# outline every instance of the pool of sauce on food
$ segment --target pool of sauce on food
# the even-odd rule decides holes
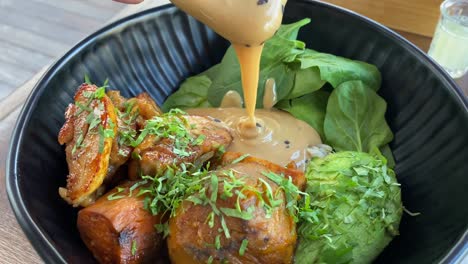
[[[229,126],[234,139],[228,150],[249,154],[253,156],[271,161],[280,165],[287,166],[292,160],[298,169],[305,170],[306,160],[310,159],[310,154],[307,150],[308,148],[322,143],[319,135],[316,130],[303,121],[297,119],[287,112],[272,108],[275,102],[274,81],[269,81],[265,92],[264,101],[265,109],[256,109],[256,122],[254,128],[245,128],[245,120],[249,118],[245,113],[245,109],[241,108],[242,101],[236,91],[230,91],[222,101],[228,105],[223,105],[219,108],[197,108],[185,110],[192,115],[208,116],[217,121],[223,121]]]

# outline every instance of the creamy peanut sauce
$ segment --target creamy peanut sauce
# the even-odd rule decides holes
[[[281,24],[284,8],[287,0],[171,0],[175,5],[205,24],[232,43],[240,64],[244,101],[236,91],[229,91],[222,100],[221,108],[189,109],[188,113],[194,115],[209,116],[217,120],[224,121],[233,131],[234,140],[228,150],[245,153],[286,166],[292,161],[301,169],[305,169],[305,163],[309,156],[307,148],[320,144],[321,140],[317,132],[306,123],[283,111],[273,109],[276,99],[276,87],[273,79],[267,79],[263,101],[265,108],[255,110],[257,97],[257,89],[259,81],[260,60],[264,42],[273,36]]]
[[[321,144],[322,143],[319,135],[316,130],[304,122],[295,118],[287,112],[272,108],[276,100],[276,86],[273,79],[268,79],[265,87],[265,91],[263,100],[265,109],[256,109],[256,121],[255,126],[245,128],[246,123],[245,120],[248,119],[242,106],[242,100],[240,95],[234,91],[229,91],[224,97],[220,108],[202,108],[186,109],[187,113],[191,115],[208,116],[219,122],[224,122],[230,127],[233,137],[233,141],[227,150],[249,154],[252,156],[268,160],[277,164],[285,166],[293,162],[298,169],[304,170],[307,160],[311,158],[311,153],[310,148]]]
[[[250,154],[252,156],[268,160],[277,164],[285,166],[292,161],[295,163],[298,169],[304,169],[306,160],[311,157],[307,149],[321,143],[320,137],[316,131],[306,123],[293,117],[293,116],[286,112],[274,109],[269,110],[263,109],[257,109],[256,114],[256,123],[254,137],[246,135],[246,131],[243,127],[244,123],[242,121],[247,118],[245,115],[245,110],[241,108],[196,108],[185,110],[192,115],[209,116],[217,120],[224,121],[231,129],[234,140],[227,150]]]

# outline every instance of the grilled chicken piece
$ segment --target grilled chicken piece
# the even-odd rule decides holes
[[[75,103],[70,105],[67,109],[65,115],[66,121],[59,133],[58,140],[61,145],[66,144],[66,155],[69,171],[66,188],[59,188],[59,193],[61,197],[74,206],[86,206],[93,202],[96,197],[102,192],[101,186],[107,174],[109,163],[109,159],[112,147],[113,137],[117,132],[117,116],[112,102],[105,94],[101,93],[95,85],[83,84],[79,88],[74,97]]]
[[[251,163],[258,164],[264,166],[267,170],[286,177],[291,177],[293,184],[297,186],[298,188],[302,190],[305,188],[306,180],[304,173],[300,170],[293,168],[287,167],[283,167],[275,163],[270,162],[270,161],[250,156],[244,156],[244,154],[237,152],[225,152],[221,159],[219,165],[221,168],[234,162],[239,163]]]
[[[135,116],[138,127],[140,129],[144,128],[145,121],[162,114],[161,110],[150,96],[146,93],[142,93],[133,98],[128,99],[120,95],[120,91],[112,90],[107,92],[107,94],[111,99],[116,107],[123,113],[127,113],[133,116]]]
[[[130,179],[136,179],[143,175],[155,176],[164,172],[169,166],[173,166],[177,167],[181,164],[194,164],[198,166],[212,158],[220,148],[229,146],[233,139],[228,128],[224,124],[213,121],[209,118],[198,116],[191,116],[186,115],[181,116],[186,124],[186,128],[189,132],[192,138],[196,139],[203,135],[204,139],[196,144],[190,144],[182,151],[186,154],[175,153],[176,146],[174,140],[167,137],[159,137],[149,134],[144,139],[134,150],[133,155],[140,158],[131,161],[129,171],[129,175]]]
[[[82,239],[86,245],[100,263],[155,263],[161,256],[161,248],[163,244],[163,239],[162,234],[158,234],[154,226],[161,223],[161,217],[157,215],[153,216],[150,212],[144,209],[144,196],[136,196],[139,192],[139,188],[134,189],[130,195],[130,188],[137,182],[127,182],[111,191],[99,199],[94,204],[79,211],[77,225]]]
[[[112,101],[117,110],[117,115],[118,133],[114,138],[110,155],[110,159],[108,171],[105,183],[112,182],[115,174],[118,169],[129,160],[133,147],[131,147],[131,142],[128,141],[128,137],[134,137],[136,134],[136,120],[138,116],[138,112],[133,109],[133,106],[128,104],[128,100],[124,97],[120,95],[120,91],[115,91],[111,90],[106,93]]]
[[[136,111],[137,110],[139,114],[139,118],[137,120],[138,125],[141,130],[145,126],[145,121],[150,119],[154,117],[155,116],[160,116],[162,113],[161,109],[160,109],[151,97],[146,93],[142,93],[140,94],[134,98],[130,99],[130,103],[135,102]]]
[[[111,181],[113,176],[119,167],[126,163],[129,159],[132,152],[133,148],[128,140],[129,136],[135,137],[137,133],[137,128],[141,129],[144,127],[146,120],[162,114],[161,110],[147,93],[142,93],[135,97],[128,99],[120,95],[120,91],[107,91],[107,94],[118,110],[117,114],[118,126],[118,133],[114,140],[110,156],[110,163],[106,182]]]
[[[294,250],[296,242],[296,234],[295,223],[286,207],[286,198],[283,190],[262,173],[270,169],[257,162],[241,162],[229,165],[217,171],[218,179],[217,198],[214,206],[212,205],[195,204],[186,200],[178,210],[176,216],[169,220],[169,227],[168,248],[171,261],[176,264],[206,263],[211,259],[215,263],[292,263]],[[235,208],[237,201],[244,212],[248,212],[249,208],[253,209],[250,216],[243,216],[243,219],[233,215],[229,216],[224,213],[214,217],[214,221],[209,219],[214,212],[214,207],[222,212],[223,208]],[[220,215],[224,217],[230,237],[226,237]],[[226,191],[233,187],[233,177],[241,182],[233,189],[229,191],[232,196],[226,194]],[[267,203],[272,206],[269,217],[263,204]],[[276,201],[268,200],[268,188]],[[205,196],[209,198],[213,195],[208,192]],[[213,221],[210,228],[209,221]],[[209,190],[213,190],[213,186]]]

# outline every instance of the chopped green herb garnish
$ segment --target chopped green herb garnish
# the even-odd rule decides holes
[[[118,155],[123,156],[125,157],[127,154],[123,149],[119,149],[118,151]]]
[[[125,188],[119,187],[118,187],[116,192],[113,193],[106,198],[109,200],[115,200],[120,199],[125,197],[126,196],[122,194],[125,190]]]
[[[142,129],[140,135],[130,144],[135,147],[142,143],[147,135],[153,135],[160,139],[166,138],[173,141],[173,153],[181,157],[187,157],[193,154],[190,150],[190,146],[198,145],[202,143],[204,139],[204,136],[194,137],[190,132],[192,125],[189,124],[184,112],[178,109],[174,109],[169,112],[153,118],[147,121],[144,129]]]
[[[142,160],[142,158],[139,152],[135,151],[133,151],[132,154],[132,159],[137,160]]]
[[[246,250],[247,250],[248,243],[249,241],[247,239],[243,239],[241,245],[239,249],[239,255],[242,256],[244,255]]]
[[[86,105],[81,104],[80,102],[76,102],[75,104],[80,110],[74,114],[76,115],[74,116],[77,116],[83,112],[84,111],[88,112],[92,112],[93,111],[91,107],[90,106],[90,105],[92,101],[93,100],[89,100],[86,104]]]
[[[236,164],[242,161],[246,158],[250,156],[250,154],[245,154],[241,156],[233,161],[232,160],[232,164]]]
[[[134,239],[132,242],[131,250],[131,254],[134,256],[136,254],[137,248],[137,243]]]
[[[245,211],[241,211],[236,209],[228,208],[223,208],[225,207],[221,208],[220,207],[220,211],[226,215],[226,216],[238,218],[245,220],[249,220],[253,219],[253,215],[252,212]]]
[[[102,99],[105,95],[105,87],[101,87],[97,89],[96,90],[94,93],[94,98],[97,99]]]
[[[215,246],[216,250],[219,250],[221,248],[220,235],[217,235],[215,238]]]
[[[90,79],[88,74],[85,74],[84,77],[84,82],[87,84],[91,85],[92,83]]]
[[[207,218],[208,226],[211,228],[215,227],[214,226],[215,220],[215,216],[214,212],[210,212],[212,213],[209,213]]]
[[[221,224],[225,237],[229,239],[231,237],[230,234],[229,230],[226,223],[224,216],[221,216]]]
[[[86,116],[86,121],[89,125],[88,131],[89,130],[91,130],[97,127],[101,122],[101,120],[99,116],[94,113],[94,111],[90,111],[87,117]]]
[[[102,153],[104,149],[104,143],[105,139],[104,134],[104,129],[102,125],[99,125],[98,129],[99,135],[98,148],[99,146],[99,153]]]
[[[199,135],[193,143],[195,145],[201,145],[204,141],[206,138],[206,136],[202,134],[203,135]]]
[[[73,155],[76,151],[76,150],[82,147],[83,147],[83,142],[84,138],[83,133],[79,133],[79,135],[76,142],[74,146],[73,145],[72,153]]]
[[[163,234],[163,237],[166,238],[169,234],[169,227],[168,223],[165,223],[161,224],[157,224],[155,225],[155,229],[156,229],[158,233]]]
[[[266,177],[277,184],[284,192],[286,200],[286,207],[289,211],[290,216],[295,220],[295,222],[299,221],[298,215],[302,209],[298,205],[298,201],[301,196],[307,196],[308,194],[301,191],[299,189],[296,185],[293,184],[291,177],[287,178],[281,175],[268,171],[270,172],[262,172]]]
[[[210,198],[212,202],[216,202],[217,198],[218,190],[218,179],[217,175],[213,173],[212,175],[211,173],[211,198]]]
[[[214,257],[210,256],[207,261],[207,264],[212,264],[213,262],[213,258]]]

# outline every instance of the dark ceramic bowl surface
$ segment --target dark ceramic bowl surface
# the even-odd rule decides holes
[[[385,250],[375,262],[382,263],[414,263],[455,262],[467,248],[468,201],[468,103],[451,78],[423,53],[407,41],[381,25],[356,14],[324,3],[303,0],[290,2],[286,8],[284,22],[293,22],[308,16],[313,21],[301,31],[299,38],[307,43],[309,48],[375,64],[382,72],[383,82],[380,94],[388,103],[387,119],[395,135],[391,145],[396,161],[396,173],[401,184],[404,207],[421,215],[414,217],[404,214],[399,235]],[[57,188],[65,185],[67,172],[64,150],[57,142],[57,134],[64,121],[64,110],[73,100],[74,93],[86,73],[98,84],[109,78],[111,88],[120,90],[125,97],[148,91],[160,105],[185,78],[200,72],[220,61],[229,44],[203,25],[171,6],[164,6],[133,15],[103,28],[80,43],[56,62],[36,85],[21,114],[14,132],[7,167],[7,187],[10,200],[19,222],[33,245],[46,263],[91,263],[95,261],[80,239],[76,227],[77,211],[59,198]]]

